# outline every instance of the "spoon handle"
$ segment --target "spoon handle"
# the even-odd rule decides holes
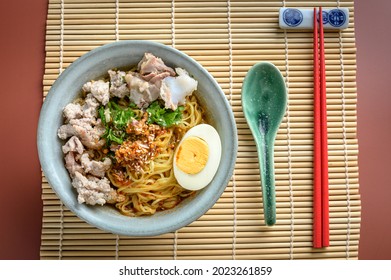
[[[264,216],[266,225],[271,226],[276,223],[276,206],[275,189],[274,166],[274,141],[269,138],[262,135],[262,136],[259,142],[258,156],[259,158],[261,181],[262,186],[263,202]]]

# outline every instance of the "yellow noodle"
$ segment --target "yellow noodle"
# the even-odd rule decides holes
[[[156,157],[139,172],[127,169],[126,175],[127,179],[126,183],[118,182],[113,174],[113,170],[108,171],[108,177],[114,186],[118,187],[117,192],[125,197],[124,201],[116,203],[116,206],[122,214],[132,216],[152,215],[156,212],[174,207],[185,198],[191,196],[194,192],[186,190],[180,186],[175,178],[173,170],[173,161],[175,149],[180,140],[187,131],[194,126],[203,122],[203,113],[201,108],[198,104],[195,95],[187,98],[183,114],[183,119],[181,123],[169,128],[155,139],[160,152]]]

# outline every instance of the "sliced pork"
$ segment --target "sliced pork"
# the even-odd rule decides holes
[[[127,83],[130,90],[130,94],[129,96],[130,100],[136,104],[140,108],[148,108],[149,104],[156,100],[159,96],[160,89],[154,84],[148,82],[143,79],[139,74],[130,72],[124,77]]]
[[[72,181],[72,186],[77,189],[78,195],[78,200],[79,204],[84,203],[91,205],[97,205],[95,204],[103,205],[107,202],[108,203],[116,203],[118,196],[116,192],[110,185],[110,181],[106,177],[101,179],[97,178],[93,176],[85,176],[79,172],[75,172],[75,175]]]
[[[69,124],[64,124],[66,125],[62,125],[58,130],[57,134],[59,138],[64,140],[70,137],[75,135],[76,133],[76,132],[73,126]]]
[[[108,73],[110,77],[110,93],[114,96],[118,97],[119,98],[123,98],[128,95],[129,95],[130,91],[125,81],[125,77],[126,73],[123,71],[117,71],[109,70]]]
[[[102,148],[105,143],[105,139],[101,139],[105,131],[105,128],[99,118],[98,121],[92,120],[88,118],[83,118],[81,119],[74,119],[70,120],[68,124],[61,126],[58,131],[58,137],[62,139],[66,139],[72,136],[77,136],[85,147],[92,149],[98,149]],[[93,126],[91,125],[96,124]]]
[[[110,159],[106,158],[102,161],[90,160],[89,153],[85,153],[81,156],[80,161],[82,166],[85,172],[100,178],[104,177],[107,170],[108,171],[109,170],[112,163]]]
[[[98,149],[102,148],[105,143],[105,139],[101,139],[105,131],[105,127],[102,124],[100,118],[97,123],[93,128],[88,122],[89,121],[83,122],[79,120],[83,120],[84,119],[80,119],[78,120],[71,120],[70,123],[72,125],[75,130],[76,134],[75,135],[79,137],[84,146],[91,149]]]
[[[82,154],[84,150],[84,147],[80,140],[76,136],[72,136],[66,143],[67,144],[63,145],[62,150],[64,154],[71,152],[77,152],[78,154]]]
[[[82,108],[80,104],[73,103],[69,103],[63,110],[63,114],[66,119],[66,121],[69,121],[71,119],[79,118],[83,117],[83,112]]]
[[[142,59],[138,64],[138,69],[141,75],[146,76],[147,76],[152,73],[153,74],[159,74],[164,72],[168,72],[170,76],[175,76],[175,71],[171,68],[165,65],[165,64],[161,59],[154,56],[153,54],[149,53],[145,53]],[[150,80],[153,76],[152,74],[147,80]]]
[[[87,82],[87,83],[83,85],[83,90],[87,93],[92,93],[92,94],[98,101],[104,105],[106,105],[109,101],[110,95],[109,86],[109,82],[106,82],[102,80],[98,80],[98,81]]]
[[[70,152],[66,154],[64,160],[65,158],[65,166],[69,173],[71,178],[73,178],[75,177],[75,173],[78,172],[82,174],[84,174],[84,170],[82,166],[76,161],[75,154],[74,152]]]
[[[82,108],[83,113],[83,117],[92,119],[97,118],[98,114],[98,109],[100,105],[98,101],[93,95],[94,94],[90,93],[86,95],[85,102]]]

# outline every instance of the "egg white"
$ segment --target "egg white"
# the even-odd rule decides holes
[[[200,124],[190,129],[184,136],[180,142],[175,152],[173,166],[174,174],[179,184],[184,188],[190,190],[197,190],[201,189],[205,187],[211,182],[215,175],[219,166],[221,157],[221,142],[219,134],[213,126],[206,124]],[[195,174],[188,174],[184,172],[177,167],[176,160],[177,155],[179,148],[185,139],[191,136],[198,137],[206,142],[208,146],[209,150],[209,154],[207,162],[205,166],[199,173]]]

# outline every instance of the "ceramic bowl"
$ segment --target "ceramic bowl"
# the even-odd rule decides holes
[[[174,231],[191,223],[207,212],[215,203],[224,191],[232,175],[236,159],[238,142],[236,126],[231,108],[223,92],[213,77],[196,61],[184,53],[163,44],[147,41],[120,41],[99,47],[87,53],[76,60],[60,75],[51,88],[43,104],[39,119],[37,141],[39,157],[42,169],[50,185],[66,207],[83,220],[98,228],[111,233],[129,236],[154,236]],[[198,92],[197,97],[201,105],[205,109],[207,122],[214,126],[220,135],[223,153],[218,170],[212,182],[190,199],[186,199],[173,209],[156,213],[150,216],[142,217],[129,217],[121,214],[111,206],[92,206],[78,203],[76,190],[72,187],[69,175],[64,165],[64,158],[61,148],[63,143],[57,136],[57,130],[63,123],[62,109],[79,95],[83,84],[91,80],[106,76],[109,69],[118,68],[125,68],[138,63],[145,52],[150,52],[159,57],[169,66],[185,68],[198,82]]]

